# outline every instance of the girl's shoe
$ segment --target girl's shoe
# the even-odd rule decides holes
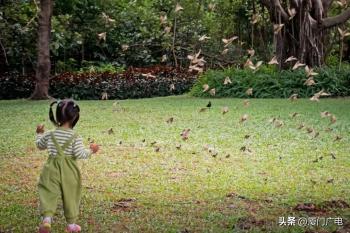
[[[79,232],[81,231],[81,227],[79,225],[75,224],[69,224],[67,228],[66,227],[66,232],[72,233],[73,232]]]
[[[39,227],[39,233],[50,233],[51,231],[51,223],[44,221]]]

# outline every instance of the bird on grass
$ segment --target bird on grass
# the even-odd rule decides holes
[[[211,101],[209,101],[207,105],[205,106],[210,109],[212,105]]]

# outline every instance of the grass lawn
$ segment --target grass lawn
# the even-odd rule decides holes
[[[334,224],[319,228],[278,226],[279,217],[342,217],[344,221],[350,221],[350,210],[344,202],[350,203],[350,99],[322,99],[319,103],[304,99],[293,102],[282,99],[251,99],[249,107],[243,106],[243,99],[212,99],[212,108],[204,112],[198,112],[209,100],[180,96],[172,97],[121,101],[113,107],[113,101],[80,101],[81,119],[75,129],[86,141],[90,138],[101,144],[101,152],[88,160],[80,161],[83,178],[83,193],[80,220],[84,232],[290,232],[303,232],[308,228],[314,232],[332,232],[339,228]],[[39,222],[38,201],[36,186],[40,170],[47,157],[47,152],[37,150],[34,145],[35,131],[37,123],[44,123],[47,129],[53,128],[48,119],[48,101],[31,102],[26,100],[0,101],[0,232],[35,232]],[[52,232],[63,232],[65,224],[60,204]],[[309,211],[299,211],[293,208],[302,203],[311,203],[317,206]],[[332,125],[329,118],[320,118],[321,111],[330,111],[338,120]],[[186,128],[191,128],[188,141],[183,141],[179,134]],[[223,106],[229,106],[229,112],[224,115],[220,112]],[[248,120],[240,124],[240,117],[248,113]],[[165,122],[170,117],[174,117],[174,122],[170,124]],[[302,129],[297,128],[302,122],[306,126]],[[295,112],[300,113],[295,118],[290,116]],[[308,133],[306,128],[312,128],[314,132]],[[278,119],[273,123],[269,122],[274,117]],[[212,150],[206,151],[205,144]],[[282,121],[284,126],[277,127]],[[113,127],[113,133],[107,133]],[[339,135],[342,139],[334,140]]]

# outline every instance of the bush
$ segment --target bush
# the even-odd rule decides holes
[[[314,77],[316,85],[310,86],[303,85],[307,78],[304,69],[301,68],[295,71],[289,70],[278,71],[272,68],[267,67],[263,67],[254,74],[253,71],[245,69],[230,68],[218,71],[219,70],[209,70],[201,76],[191,90],[191,95],[199,97],[206,97],[210,96],[209,92],[203,92],[203,85],[208,84],[212,88],[216,88],[216,97],[230,97],[247,98],[246,90],[253,87],[253,95],[250,97],[259,98],[287,98],[292,94],[296,93],[303,98],[309,97],[322,89],[332,94],[332,96],[350,96],[350,70],[348,67],[344,67],[340,70],[334,67],[321,68],[314,70],[320,74]],[[224,85],[225,77],[229,77],[233,83]]]
[[[150,97],[174,95],[181,94],[189,91],[195,81],[196,77],[186,71],[169,67],[160,67],[156,67],[139,69],[130,69],[122,73],[112,73],[108,72],[100,73],[63,73],[53,78],[50,82],[50,96],[57,98],[92,99],[100,99],[103,92],[107,93],[109,99],[145,98]],[[25,98],[29,97],[33,90],[35,81],[32,76],[23,77],[13,73],[0,76],[0,99],[4,99]],[[173,85],[174,89],[171,88]]]

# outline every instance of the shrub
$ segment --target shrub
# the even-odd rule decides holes
[[[230,68],[218,71],[219,70],[210,70],[200,76],[190,92],[192,96],[202,97],[206,97],[210,96],[209,92],[203,92],[203,85],[208,84],[212,88],[216,88],[216,97],[230,97],[247,98],[246,90],[253,87],[253,95],[250,97],[259,98],[286,98],[295,93],[304,98],[311,96],[322,89],[332,94],[332,96],[350,96],[350,70],[347,66],[340,70],[334,67],[320,68],[315,71],[320,74],[314,77],[316,85],[310,86],[303,85],[307,78],[304,69],[301,68],[295,71],[287,70],[278,71],[272,68],[263,67],[255,73],[253,71],[245,69]],[[224,85],[225,77],[229,77],[233,83]]]
[[[116,99],[139,98],[162,96],[182,94],[189,91],[195,81],[196,77],[186,71],[169,67],[160,67],[156,66],[151,68],[134,69],[130,69],[122,73],[112,73],[108,72],[100,73],[63,73],[53,78],[50,82],[50,96],[57,98],[92,99],[100,99],[103,92],[107,93],[109,99]],[[33,90],[35,81],[32,76],[23,77],[13,73],[0,76],[0,99],[4,99],[25,98],[29,97]],[[170,88],[173,85],[175,89]]]

